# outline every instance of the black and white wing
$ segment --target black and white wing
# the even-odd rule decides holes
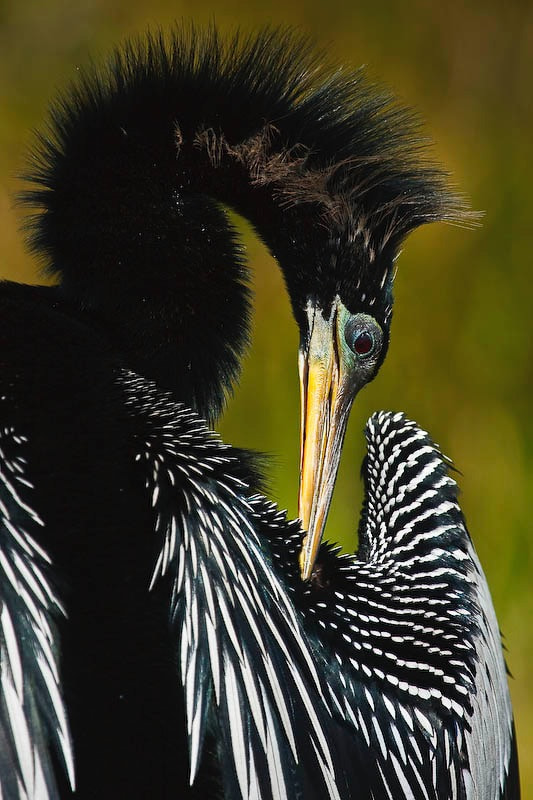
[[[218,754],[228,797],[262,800],[345,798],[339,766],[341,756],[331,744],[337,726],[328,709],[325,685],[286,590],[274,572],[253,523],[263,513],[276,525],[276,516],[266,501],[250,503],[245,496],[246,488],[232,472],[231,448],[226,448],[199,418],[156,392],[152,385],[128,375],[125,382],[128,403],[137,421],[145,415],[147,436],[140,442],[137,457],[142,464],[157,520],[155,526],[163,544],[153,574],[152,585],[167,575],[172,575],[171,623],[176,637],[179,668],[185,696],[191,784],[198,771],[207,725],[215,721],[219,746]]]
[[[354,730],[354,748],[365,757],[367,766],[360,778],[361,797],[419,800],[499,800],[519,797],[516,749],[512,712],[500,636],[488,587],[457,503],[457,486],[449,476],[444,458],[426,433],[402,415],[381,412],[372,416],[367,426],[368,454],[363,468],[366,490],[360,527],[358,558],[337,555],[325,548],[321,555],[323,571],[330,572],[322,590],[307,590],[308,609],[326,632],[333,630],[331,664],[337,668],[337,679],[331,682],[332,694]]]
[[[70,784],[74,789],[74,770],[71,746],[58,669],[58,646],[55,619],[64,612],[48,578],[50,559],[36,541],[44,524],[32,506],[33,488],[27,477],[26,460],[26,439],[13,427],[5,424],[0,430],[0,797],[4,800],[53,800],[58,797],[53,765],[63,762]],[[5,408],[8,399],[4,396],[0,400],[0,408]]]

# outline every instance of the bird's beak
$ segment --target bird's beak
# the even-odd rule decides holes
[[[350,409],[356,392],[343,356],[345,352],[343,310],[342,304],[334,302],[329,318],[325,318],[319,308],[308,308],[309,328],[307,340],[300,345],[299,364],[301,399],[301,449],[299,503],[299,516],[306,532],[300,557],[301,579],[306,580],[310,578],[324,529],[338,469]]]

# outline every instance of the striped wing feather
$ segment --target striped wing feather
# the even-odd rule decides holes
[[[26,439],[12,427],[5,427],[0,433],[0,770],[0,796],[5,800],[52,800],[58,796],[53,766],[56,761],[53,751],[65,767],[70,783],[74,788],[74,769],[66,713],[61,692],[58,663],[58,647],[55,620],[64,612],[49,580],[50,559],[36,541],[43,528],[43,522],[32,506],[32,486],[27,477],[25,454]]]
[[[457,484],[449,477],[446,461],[427,434],[401,414],[381,412],[372,416],[367,426],[368,453],[363,469],[366,487],[357,557],[324,553],[334,567],[333,590],[307,591],[307,609],[326,633],[334,627],[334,643],[329,657],[338,677],[330,682],[332,699],[354,729],[354,746],[366,763],[355,796],[419,800],[495,800],[519,796],[512,713],[499,632],[489,590],[457,502]],[[517,786],[512,795],[506,793],[509,786]]]

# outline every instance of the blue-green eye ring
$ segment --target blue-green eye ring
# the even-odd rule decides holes
[[[373,355],[376,349],[377,343],[374,333],[367,324],[363,323],[359,320],[349,320],[345,328],[345,338],[348,345],[353,352],[360,358],[364,359]]]

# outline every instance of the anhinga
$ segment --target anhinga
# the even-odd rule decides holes
[[[350,407],[358,390],[374,377],[386,354],[391,315],[394,262],[402,241],[410,230],[430,220],[461,218],[462,210],[438,171],[422,162],[410,117],[356,74],[321,71],[305,43],[288,34],[268,32],[223,43],[214,30],[201,36],[192,31],[130,44],[101,71],[88,72],[51,110],[51,124],[34,151],[26,200],[35,207],[31,242],[59,283],[52,288],[3,283],[0,290],[0,786],[3,799],[77,797],[376,798],[497,798],[518,796],[512,718],[498,631],[485,581],[468,538],[442,458],[425,434],[400,415],[376,415],[367,428],[366,492],[357,557],[341,556],[320,542]],[[288,522],[260,495],[252,458],[223,444],[201,421],[215,419],[236,378],[247,335],[249,300],[246,269],[223,204],[247,216],[280,263],[301,335],[302,441],[300,512],[308,534],[303,551],[300,524]]]

